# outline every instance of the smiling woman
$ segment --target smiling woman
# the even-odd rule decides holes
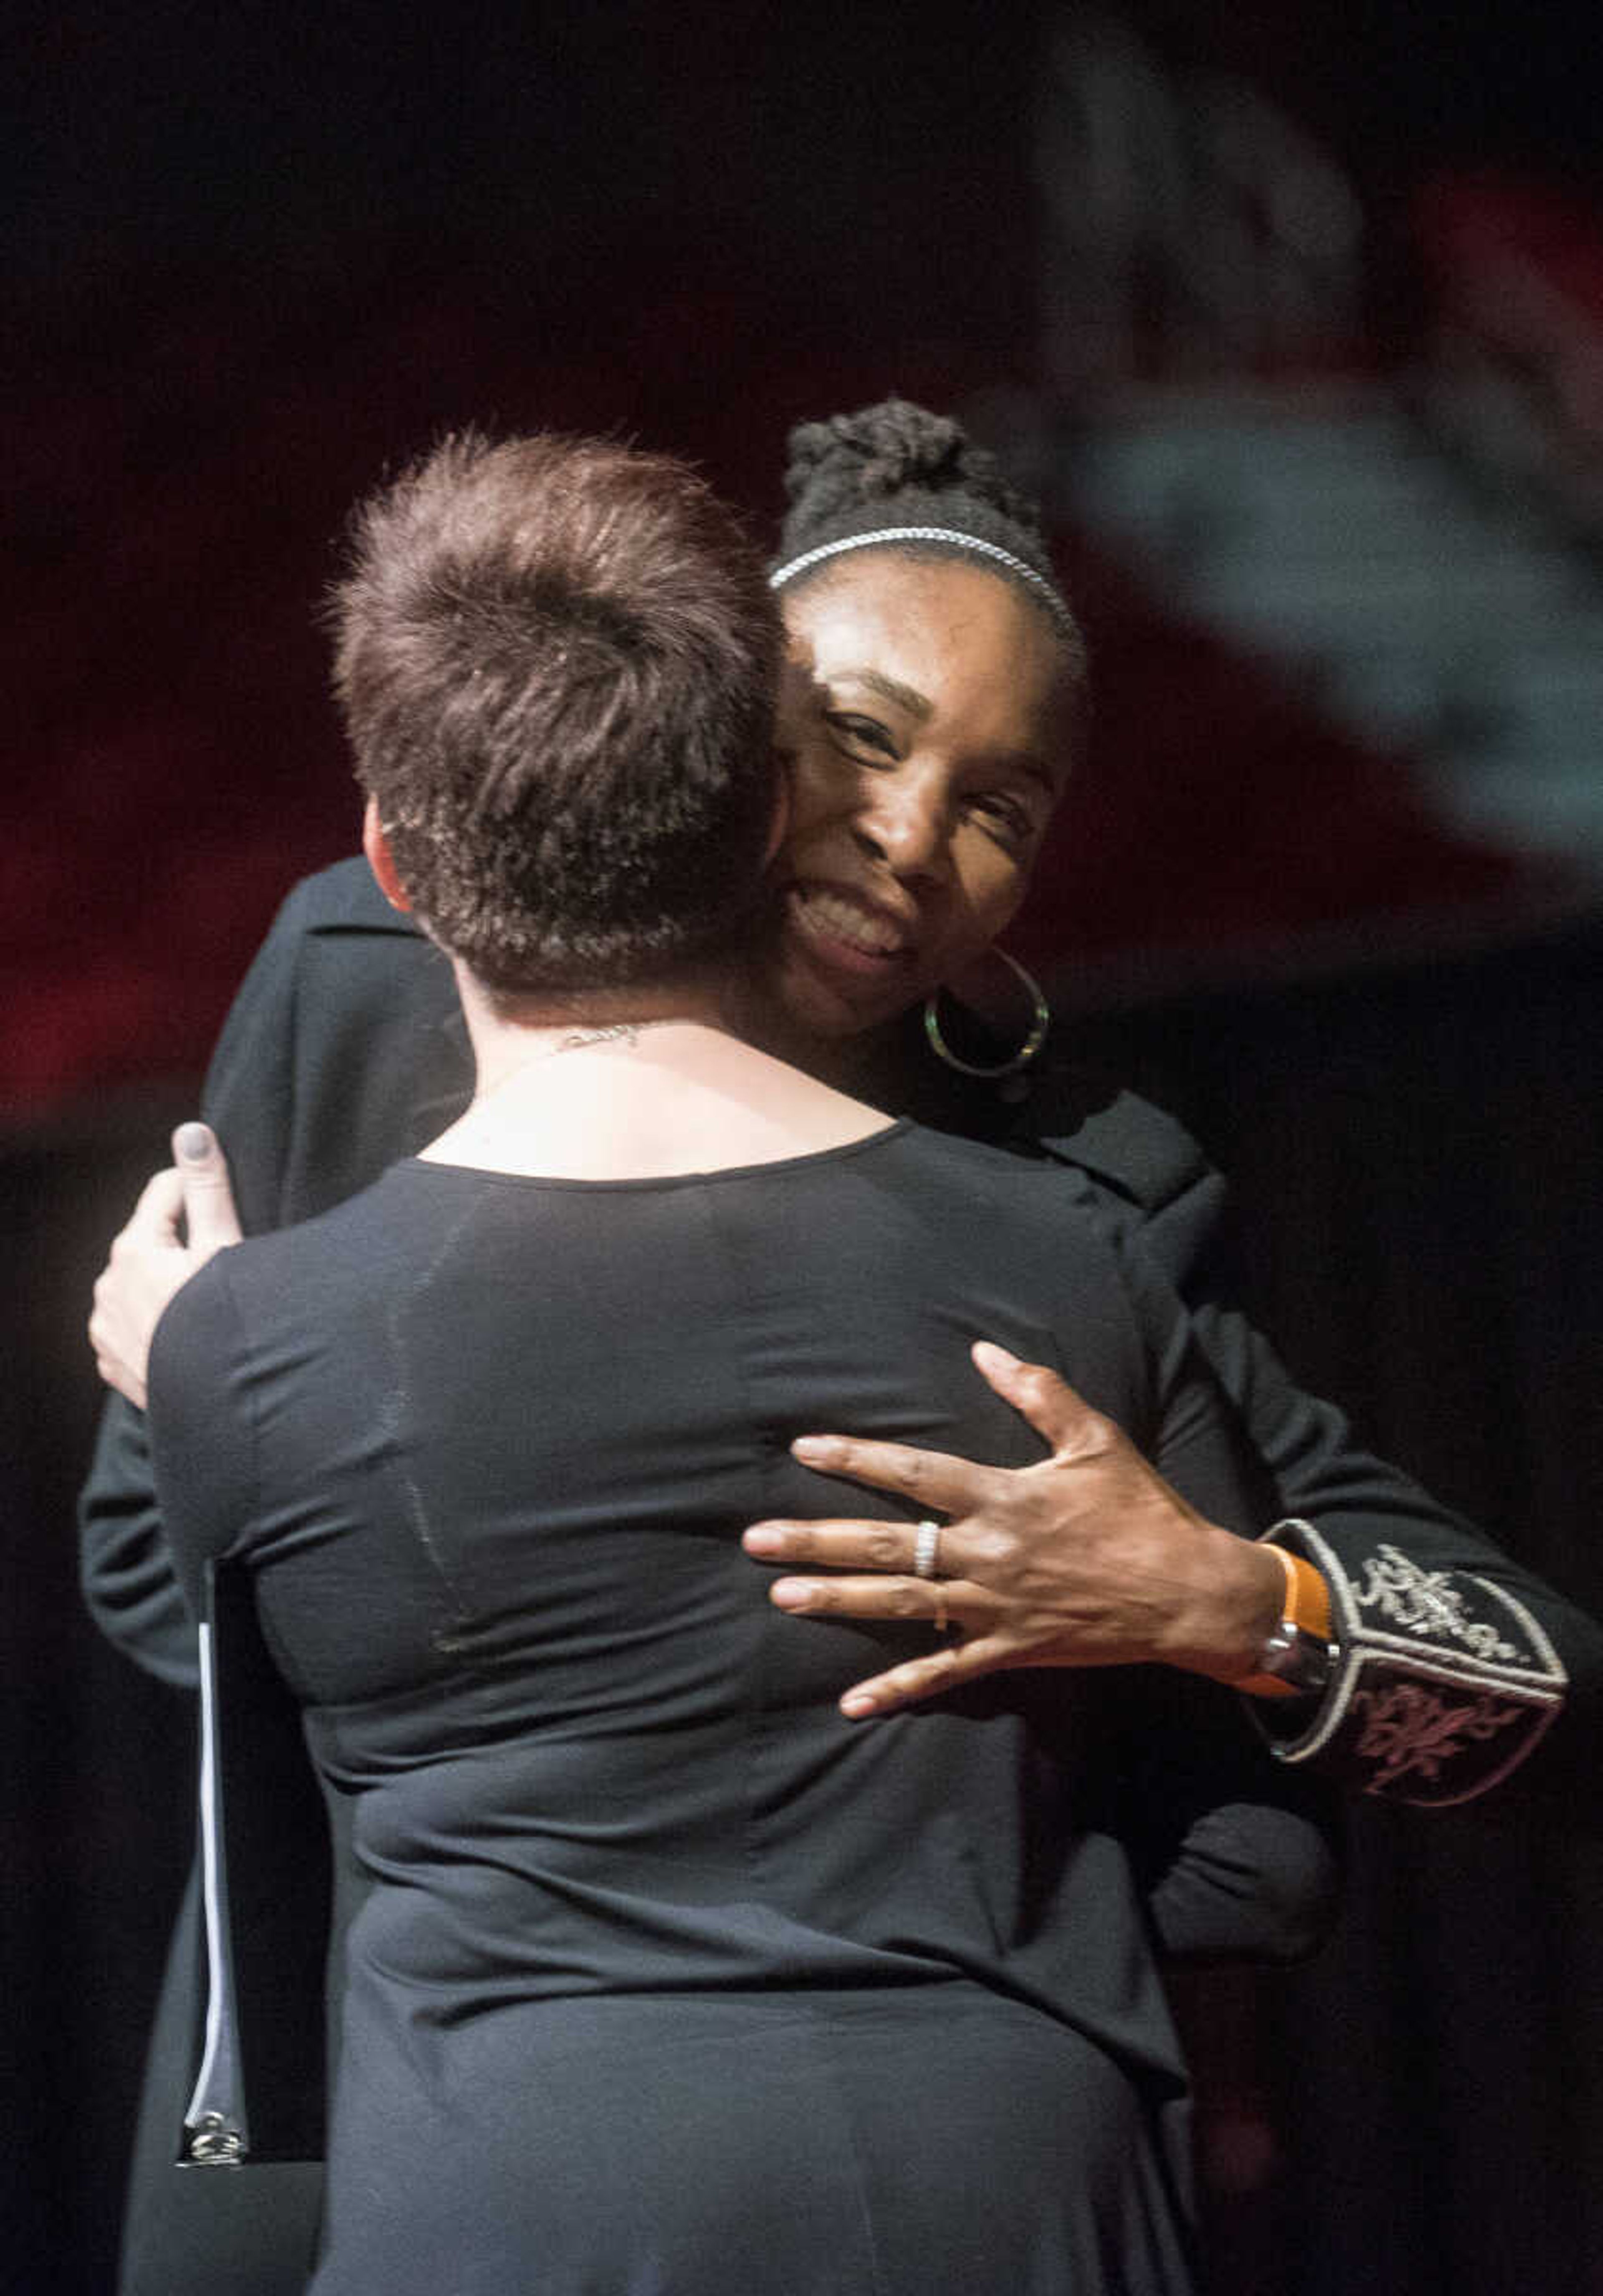
[[[942,984],[954,985],[1006,929],[1023,899],[1043,832],[1071,765],[1085,695],[1085,651],[1033,521],[993,463],[948,421],[896,401],[797,431],[789,479],[794,503],[772,581],[783,601],[789,650],[779,721],[792,774],[792,817],[777,863],[782,901],[777,993],[787,1015],[818,1037],[850,1037],[889,1021]]]

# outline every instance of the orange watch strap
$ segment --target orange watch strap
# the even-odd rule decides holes
[[[1282,1620],[1312,1640],[1327,1644],[1330,1640],[1331,1608],[1329,1588],[1321,1572],[1310,1562],[1271,1540],[1264,1543],[1280,1562],[1286,1577],[1286,1595]],[[1280,1698],[1300,1694],[1296,1684],[1266,1673],[1256,1673],[1237,1680],[1231,1686],[1249,1695]]]

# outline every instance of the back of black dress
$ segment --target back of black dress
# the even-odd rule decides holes
[[[159,1331],[151,1381],[159,1492],[187,1583],[224,1551],[249,1556],[268,1643],[299,1698],[325,1791],[346,1800],[361,1908],[347,1936],[322,2296],[368,2292],[892,2292],[1183,2288],[1185,2237],[1158,2124],[1184,2083],[1155,1972],[1133,1797],[1141,1791],[1142,1701],[1110,1677],[1020,1677],[863,1726],[838,1714],[840,1691],[929,1632],[784,1618],[738,1543],[744,1524],[768,1514],[898,1511],[797,1467],[791,1439],[823,1427],[1025,1464],[1042,1447],[974,1373],[968,1346],[982,1335],[1059,1368],[1214,1513],[1230,1506],[1231,1447],[1178,1311],[1064,1210],[1053,1174],[897,1127],[848,1149],[702,1178],[581,1185],[412,1161],[323,1221],[223,1254],[178,1299]],[[1220,1807],[1247,1801],[1232,1724],[1221,1734]]]

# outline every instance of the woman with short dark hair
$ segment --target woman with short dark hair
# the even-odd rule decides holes
[[[669,973],[715,946],[724,955],[759,904],[761,873],[777,802],[772,701],[781,643],[778,615],[740,522],[684,466],[668,458],[549,435],[491,441],[471,434],[449,441],[359,511],[350,570],[333,602],[336,690],[357,767],[420,918],[486,988],[513,996],[527,984],[585,992]]]

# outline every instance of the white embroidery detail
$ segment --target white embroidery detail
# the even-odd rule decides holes
[[[1359,1759],[1374,1761],[1377,1770],[1365,1790],[1378,1794],[1415,1772],[1435,1782],[1444,1763],[1465,1751],[1470,1742],[1483,1743],[1497,1736],[1513,1722],[1531,1719],[1531,1710],[1524,1704],[1500,1702],[1488,1693],[1457,1702],[1413,1683],[1401,1683],[1381,1690],[1359,1692],[1352,1705],[1366,1718],[1354,1751]]]
[[[1366,1585],[1354,1589],[1354,1600],[1362,1609],[1377,1610],[1394,1626],[1420,1637],[1457,1643],[1484,1662],[1519,1663],[1525,1654],[1502,1638],[1493,1622],[1467,1616],[1463,1596],[1451,1582],[1453,1574],[1444,1571],[1428,1572],[1393,1546],[1386,1545],[1365,1561]]]

